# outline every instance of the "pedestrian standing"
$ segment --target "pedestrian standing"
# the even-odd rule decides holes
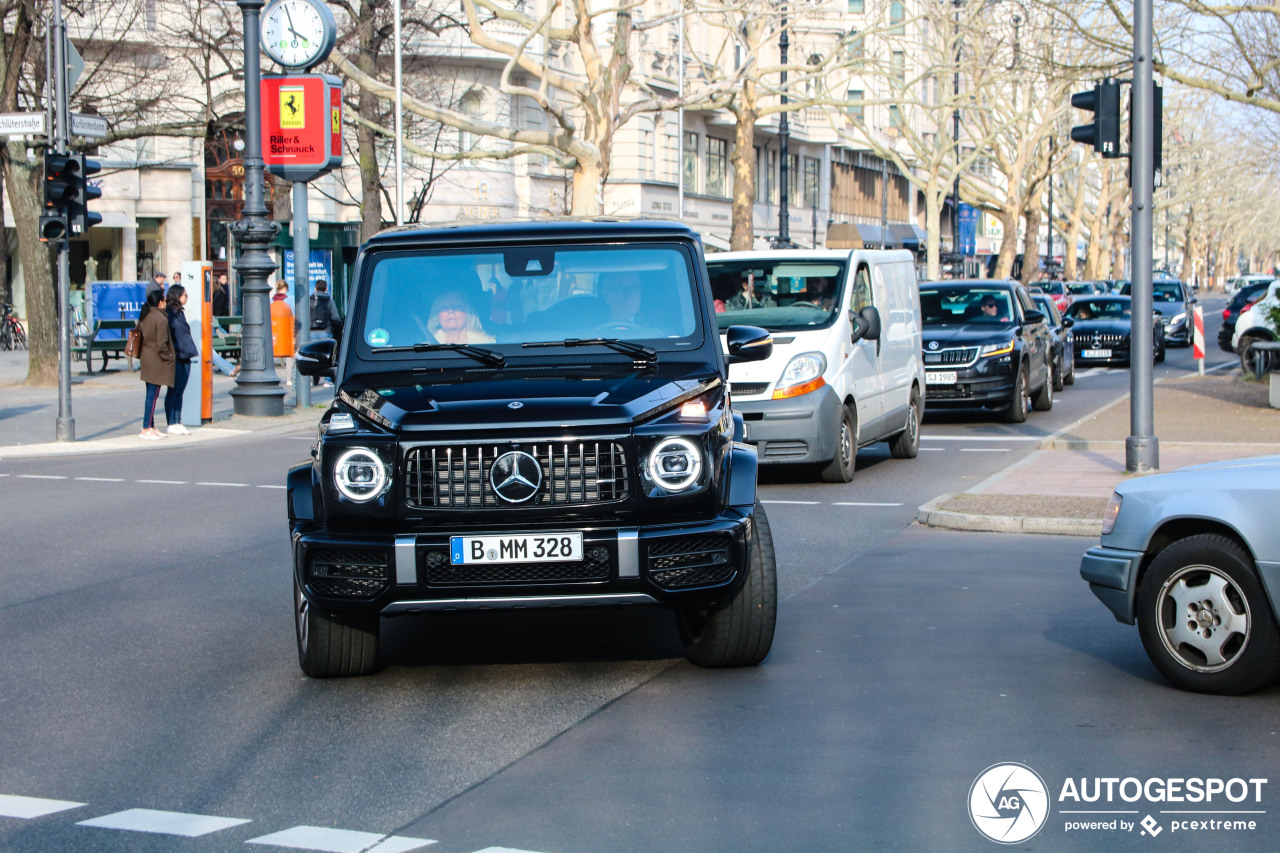
[[[199,356],[184,309],[188,297],[184,287],[179,284],[171,284],[166,295],[166,309],[175,358],[173,383],[166,392],[164,401],[168,434],[189,435],[191,431],[181,423],[184,391],[190,376],[192,361]]]
[[[318,280],[315,285],[315,293],[311,295],[309,340],[317,340],[341,337],[342,321],[328,292],[328,286],[326,280]],[[321,381],[320,377],[313,377],[312,382],[313,386],[317,385],[330,386],[333,382],[327,378]]]
[[[142,338],[142,346],[140,358],[140,374],[146,388],[141,438],[151,440],[163,439],[164,435],[155,427],[154,414],[161,386],[173,386],[175,374],[175,356],[166,311],[161,307],[164,297],[161,291],[153,290],[147,294],[145,303],[141,310],[137,326]]]
[[[293,370],[293,359],[295,348],[295,321],[293,312],[288,300],[288,284],[282,280],[276,282],[275,289],[270,308],[272,321],[273,353],[274,357],[283,360],[287,386],[292,386]]]
[[[210,301],[212,314],[216,317],[230,315],[230,299],[228,281],[226,273],[221,273],[217,277],[212,287]]]

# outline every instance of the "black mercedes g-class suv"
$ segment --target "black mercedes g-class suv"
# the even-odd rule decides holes
[[[289,470],[287,485],[295,584],[294,607],[300,666],[311,677],[358,675],[375,670],[381,617],[452,610],[656,604],[673,608],[689,661],[713,667],[758,664],[771,648],[776,612],[776,577],[769,525],[756,499],[756,450],[742,441],[742,420],[732,412],[726,379],[728,362],[766,358],[773,344],[766,330],[741,325],[726,330],[723,353],[699,237],[683,224],[655,221],[590,220],[453,225],[388,230],[367,242],[358,255],[342,341],[314,340],[298,350],[299,373],[336,378],[336,399],[321,419],[312,461]]]

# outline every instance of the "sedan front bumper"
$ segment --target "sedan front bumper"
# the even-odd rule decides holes
[[[1118,621],[1128,624],[1134,624],[1135,601],[1137,573],[1144,555],[1140,552],[1097,546],[1083,554],[1080,570],[1081,577],[1089,582],[1090,589],[1113,613]]]

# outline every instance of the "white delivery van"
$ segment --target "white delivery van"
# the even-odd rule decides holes
[[[911,253],[904,251],[862,250],[772,250],[709,255],[706,259],[721,330],[733,325],[761,326],[773,332],[773,356],[761,362],[733,364],[729,371],[733,408],[743,414],[748,442],[757,445],[760,463],[813,463],[826,482],[848,482],[854,476],[857,448],[888,441],[893,457],[916,457],[924,396],[920,298]]]

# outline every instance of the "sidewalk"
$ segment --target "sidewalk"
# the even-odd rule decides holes
[[[929,526],[961,530],[1100,536],[1102,512],[1115,486],[1130,475],[1125,474],[1125,438],[1131,433],[1129,396],[1089,416],[1042,442],[1038,451],[962,493],[942,495],[919,508],[916,520]],[[1244,377],[1238,369],[1202,376],[1194,374],[1156,383],[1153,396],[1155,433],[1159,441],[1159,464],[1162,471],[1220,460],[1280,453],[1280,410],[1269,408],[1269,384]]]
[[[170,435],[159,441],[145,441],[139,438],[145,387],[136,370],[130,371],[123,361],[112,361],[109,371],[86,375],[84,362],[72,362],[71,415],[75,423],[75,442],[56,442],[59,388],[29,388],[21,384],[27,375],[27,352],[0,351],[0,459],[46,456],[79,455],[182,447],[213,440],[229,439],[253,434],[295,430],[313,427],[332,398],[332,388],[312,388],[312,408],[298,411],[293,388],[286,388],[284,417],[267,418],[235,416],[231,391],[237,386],[234,379],[214,373],[213,380],[213,420],[205,425],[185,424],[193,431],[190,436]],[[163,410],[158,406],[157,417],[159,428],[164,429]]]

